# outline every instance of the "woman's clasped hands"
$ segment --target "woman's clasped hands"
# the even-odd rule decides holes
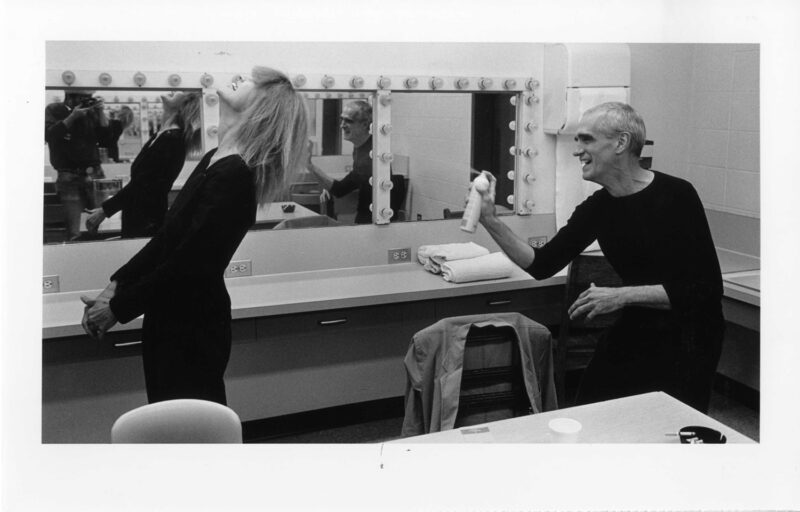
[[[81,296],[81,300],[85,305],[82,325],[86,333],[95,339],[102,339],[106,332],[118,322],[109,304],[114,295],[116,287],[116,282],[112,281],[96,298],[92,299],[87,296]]]

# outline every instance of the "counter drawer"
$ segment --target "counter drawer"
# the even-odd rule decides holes
[[[261,318],[256,320],[256,338],[262,341],[272,339],[290,338],[310,336],[325,336],[334,335],[345,331],[352,332],[364,329],[380,329],[389,324],[399,324],[403,319],[402,308],[398,306],[382,306],[331,310]]]
[[[553,325],[559,323],[561,306],[563,302],[563,287],[559,286],[543,287],[454,298],[439,300],[436,305],[436,315],[439,319],[454,316],[497,313],[502,312],[518,312],[540,323],[547,325]]]

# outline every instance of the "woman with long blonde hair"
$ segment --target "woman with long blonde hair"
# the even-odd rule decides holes
[[[201,115],[200,110],[201,94],[196,92],[188,93],[177,92],[173,95],[161,97],[164,110],[164,118],[161,129],[147,141],[131,165],[130,180],[127,185],[92,211],[86,221],[87,230],[91,233],[96,233],[100,224],[107,218],[120,211],[122,224],[121,232],[122,238],[147,237],[153,236],[162,225],[168,208],[168,198],[173,184],[183,168],[187,153],[200,146]]]
[[[307,135],[307,115],[304,102],[283,73],[267,68],[255,67],[251,76],[240,76],[218,92],[220,104],[219,145],[203,157],[168,212],[162,228],[138,254],[111,276],[110,285],[95,299],[81,298],[87,306],[82,325],[91,336],[100,337],[118,321],[125,323],[144,313],[142,344],[145,377],[149,403],[179,398],[195,398],[227,403],[223,378],[231,348],[231,319],[230,300],[223,277],[226,266],[249,228],[254,224],[257,207],[280,195],[294,173],[303,167]]]

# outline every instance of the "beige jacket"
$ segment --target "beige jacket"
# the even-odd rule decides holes
[[[533,413],[557,409],[553,367],[553,340],[549,331],[543,326],[518,313],[496,313],[446,318],[416,333],[413,338],[404,361],[407,374],[405,397],[405,415],[402,430],[403,437],[453,429],[458,409],[464,349],[467,335],[471,326],[511,326],[516,333],[523,367],[523,377]]]

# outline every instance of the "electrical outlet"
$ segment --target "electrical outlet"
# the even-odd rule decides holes
[[[55,293],[59,292],[59,275],[52,275],[50,276],[43,276],[42,287],[43,293]]]
[[[237,261],[231,261],[228,266],[225,273],[225,277],[228,278],[250,276],[252,275],[252,269],[251,260],[241,260]]]
[[[542,247],[543,246],[547,243],[547,236],[537,236],[533,237],[529,237],[528,239],[528,243],[531,247],[538,248]]]
[[[399,249],[388,249],[388,264],[396,263],[411,262],[411,248],[401,248]]]

